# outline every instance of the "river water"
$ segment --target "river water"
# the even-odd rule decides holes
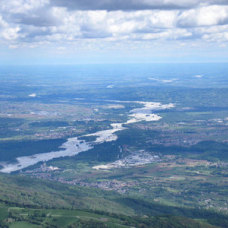
[[[126,101],[114,101],[121,103],[137,103],[142,104],[143,108],[137,108],[130,111],[128,117],[130,118],[124,123],[111,123],[111,129],[96,132],[91,134],[83,135],[83,137],[92,136],[96,136],[95,141],[91,142],[86,142],[85,140],[81,140],[77,137],[69,138],[60,148],[63,150],[37,154],[31,156],[27,156],[17,157],[15,163],[2,163],[0,164],[3,168],[0,171],[4,173],[9,173],[23,169],[36,164],[40,162],[45,162],[56,158],[74,156],[82,152],[88,151],[93,148],[96,144],[100,144],[106,142],[114,141],[118,139],[117,135],[115,133],[123,130],[127,128],[122,126],[125,125],[142,121],[159,121],[162,117],[156,114],[153,114],[152,111],[157,110],[161,110],[173,108],[175,104],[169,103],[171,104],[162,104],[158,102],[154,102]]]

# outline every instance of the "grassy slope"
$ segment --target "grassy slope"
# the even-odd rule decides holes
[[[148,203],[139,199],[125,198],[118,194],[111,192],[107,192],[95,189],[82,188],[55,183],[22,177],[6,175],[0,174],[0,221],[6,221],[8,217],[10,227],[19,227],[28,224],[33,224],[44,227],[68,227],[71,223],[73,227],[88,227],[101,227],[105,224],[109,227],[118,227],[119,225],[134,226],[139,227],[139,224],[144,224],[144,227],[151,227],[151,223],[155,227],[216,227],[211,225],[217,225],[217,227],[224,227],[228,224],[228,220],[225,216],[216,214],[212,212],[193,209],[186,209],[174,207],[168,207],[163,205]],[[198,221],[192,219],[200,219]],[[202,223],[203,220],[207,222]]]

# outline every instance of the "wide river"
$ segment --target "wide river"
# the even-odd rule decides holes
[[[86,142],[85,140],[81,140],[77,137],[69,138],[65,143],[61,145],[60,149],[62,150],[45,153],[36,154],[31,156],[27,156],[17,157],[15,163],[2,163],[0,164],[3,168],[0,171],[4,173],[9,173],[20,170],[25,168],[36,164],[40,162],[45,162],[56,158],[74,156],[82,152],[88,151],[93,148],[96,144],[100,144],[106,142],[114,141],[118,138],[115,132],[120,131],[127,128],[122,126],[125,125],[142,121],[159,121],[162,117],[156,114],[151,113],[155,110],[161,110],[173,108],[175,104],[169,103],[171,104],[163,104],[156,102],[151,102],[129,101],[113,101],[119,103],[137,103],[142,105],[142,108],[138,108],[134,109],[129,112],[129,118],[126,122],[122,123],[113,123],[110,125],[111,129],[96,132],[91,134],[83,135],[83,137],[92,136],[96,136],[95,141],[91,142]]]

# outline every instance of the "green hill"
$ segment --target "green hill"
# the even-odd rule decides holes
[[[112,192],[73,186],[13,175],[0,174],[0,227],[24,227],[94,227],[145,227],[166,228],[170,227],[176,228],[180,227],[193,228],[198,227],[200,228],[227,227],[228,223],[228,217],[224,215],[209,211],[197,209],[172,207],[153,203],[146,202],[141,199],[126,198],[119,194]]]

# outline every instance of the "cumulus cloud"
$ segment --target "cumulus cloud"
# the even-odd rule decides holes
[[[66,42],[77,42],[80,40],[94,40],[119,41],[123,40],[134,41],[151,41],[156,40],[160,41],[181,40],[190,40],[188,41],[200,40],[210,42],[226,42],[228,39],[227,31],[228,17],[228,6],[227,0],[210,0],[206,1],[198,0],[108,0],[67,0],[9,0],[1,2],[0,9],[0,41],[7,43],[10,47],[17,47],[21,44],[42,43],[61,43],[62,46]]]
[[[193,9],[185,11],[179,16],[178,21],[178,25],[184,27],[206,26],[218,25],[227,24],[228,22],[228,6],[224,6],[212,5],[213,6],[208,6],[195,9]]]
[[[45,6],[49,4],[49,0],[9,0],[7,1],[1,1],[0,8],[1,12],[8,13],[25,13]]]

